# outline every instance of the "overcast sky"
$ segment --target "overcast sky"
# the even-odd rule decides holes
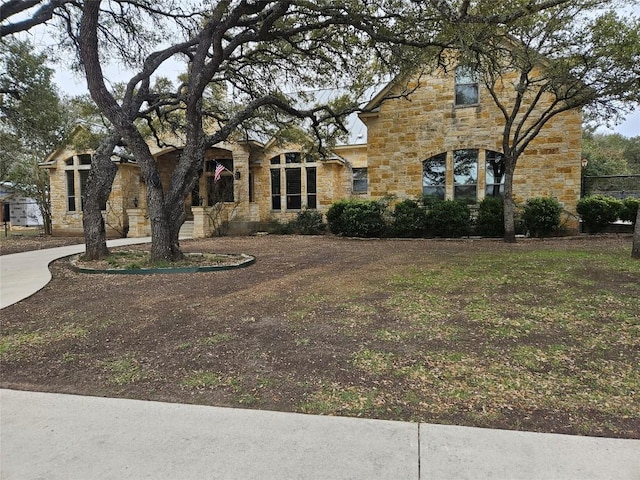
[[[65,61],[50,65],[56,70],[54,79],[59,88],[61,93],[73,96],[87,93],[86,82],[83,77],[73,73],[65,67]],[[636,106],[635,110],[624,119],[620,124],[607,127],[603,125],[597,131],[603,133],[619,133],[627,137],[640,136],[640,107]],[[175,81],[178,75],[185,71],[185,65],[175,61],[168,61],[159,69],[159,74]],[[44,28],[36,28],[29,32],[28,37],[38,48],[53,44]],[[105,67],[105,77],[109,80],[115,82],[128,80],[132,74],[114,65]],[[640,5],[624,9],[636,15],[640,15]]]

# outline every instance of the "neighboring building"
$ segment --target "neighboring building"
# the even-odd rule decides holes
[[[6,223],[12,227],[38,227],[43,225],[43,221],[41,213],[36,200],[26,197],[17,190],[11,182],[2,181],[0,184],[0,224]]]
[[[392,82],[367,105],[365,113],[349,118],[350,137],[344,144],[336,146],[330,158],[315,158],[292,146],[284,147],[278,142],[230,142],[217,145],[207,151],[199,184],[184,204],[188,219],[194,220],[194,236],[210,236],[224,222],[232,233],[249,233],[263,229],[269,221],[291,219],[303,208],[325,212],[332,203],[340,199],[353,197],[377,199],[389,195],[402,199],[428,194],[447,199],[462,199],[474,204],[488,195],[501,195],[504,179],[501,168],[501,141],[503,118],[486,91],[470,76],[458,70],[458,75],[443,72],[430,77],[410,80],[408,86],[413,91],[408,98],[394,95],[407,86]],[[514,194],[518,202],[537,196],[555,196],[567,211],[574,214],[580,191],[581,147],[581,111],[570,111],[558,116],[545,127],[519,160],[514,179]],[[50,155],[43,167],[50,169],[53,225],[54,234],[78,234],[82,232],[81,196],[91,163],[91,152],[77,152],[62,148]],[[118,171],[110,199],[104,210],[107,227],[111,234],[149,235],[150,226],[146,211],[146,189],[136,163],[118,163]],[[167,185],[180,151],[173,148],[154,151],[163,185]],[[227,168],[217,183],[214,179],[217,164]],[[577,228],[577,220],[569,226]]]

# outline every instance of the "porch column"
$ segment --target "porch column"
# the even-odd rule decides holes
[[[133,238],[151,236],[151,225],[145,209],[133,208],[135,209],[126,209],[126,212],[129,219],[129,226],[128,237]]]

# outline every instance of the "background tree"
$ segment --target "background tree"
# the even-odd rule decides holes
[[[638,20],[630,16],[621,19],[614,11],[605,8],[613,6],[613,2],[586,0],[560,5],[527,17],[523,17],[510,24],[494,30],[487,28],[466,42],[462,61],[475,70],[504,118],[502,144],[505,166],[504,214],[505,228],[505,241],[515,242],[515,206],[512,187],[515,168],[523,153],[549,121],[568,110],[584,108],[591,119],[611,118],[624,112],[640,100],[640,38]]]
[[[626,148],[630,140],[623,136],[618,134],[605,134],[591,133],[587,130],[583,130],[582,156],[588,160],[588,164],[582,171],[583,175],[588,176],[617,175],[623,175],[631,173],[628,161],[625,155]]]
[[[63,102],[58,95],[52,80],[53,70],[46,66],[46,55],[36,53],[29,42],[12,39],[0,41],[2,49],[0,57],[0,171],[3,179],[11,180],[14,184],[25,196],[35,199],[43,217],[45,233],[51,233],[51,216],[49,200],[49,184],[47,172],[39,168],[38,164],[60,144],[70,130],[71,123]]]
[[[425,59],[425,48],[430,55],[459,42],[461,31],[484,31],[478,26],[501,25],[569,0],[514,0],[507,6],[488,1],[469,2],[443,1],[412,2],[401,0],[369,1],[347,0],[338,2],[329,0],[307,1],[221,0],[206,8],[164,0],[159,2],[114,0],[109,2],[11,1],[0,17],[5,22],[0,35],[15,33],[49,18],[62,19],[65,33],[78,50],[92,98],[139,163],[148,191],[147,201],[152,227],[152,258],[172,260],[181,256],[177,234],[184,218],[183,203],[199,175],[204,148],[269,123],[279,128],[295,119],[320,140],[316,148],[321,154],[326,140],[340,133],[340,118],[358,108],[358,93],[370,86],[377,73],[396,72]],[[183,109],[185,147],[169,185],[163,186],[155,163],[136,120],[177,108]],[[153,94],[150,90],[150,78],[164,61],[179,54],[188,60],[188,76],[172,95]],[[101,65],[111,57],[137,71],[127,84],[123,97],[117,100],[105,81]],[[215,102],[212,109],[203,99],[204,93],[212,84],[222,86],[237,101],[224,105]],[[354,94],[337,96],[328,103],[302,92],[337,87]],[[93,177],[101,185],[109,184],[96,162],[87,186],[89,192]],[[38,7],[26,21],[13,21],[17,12],[27,13],[27,4]]]

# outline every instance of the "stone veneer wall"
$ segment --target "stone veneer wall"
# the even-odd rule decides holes
[[[66,160],[79,154],[70,150],[63,150],[57,155],[53,164],[47,167],[50,175],[53,235],[83,235],[82,214],[80,200],[80,185],[78,175],[75,179],[76,205],[76,211],[68,211],[67,199]],[[124,210],[133,206],[133,198],[140,195],[139,169],[136,165],[128,164],[120,164],[117,172],[104,216],[107,233],[110,237],[119,236],[128,229],[128,218]]]
[[[470,148],[502,151],[501,142],[504,119],[485,89],[480,88],[480,104],[476,106],[454,107],[454,80],[452,76],[439,75],[429,79],[428,83],[415,90],[408,99],[392,99],[382,102],[378,113],[361,115],[368,128],[368,165],[370,196],[374,199],[390,194],[403,198],[416,198],[422,194],[422,161],[438,153]],[[580,193],[581,127],[581,112],[569,111],[556,117],[546,125],[520,158],[514,176],[514,195],[519,203],[536,196],[553,196],[561,202],[566,210],[574,214]],[[481,150],[478,172],[478,201],[484,197],[485,175],[484,154]],[[451,153],[447,162],[447,181],[446,198],[453,199],[453,178]],[[578,227],[574,218],[570,227]]]

